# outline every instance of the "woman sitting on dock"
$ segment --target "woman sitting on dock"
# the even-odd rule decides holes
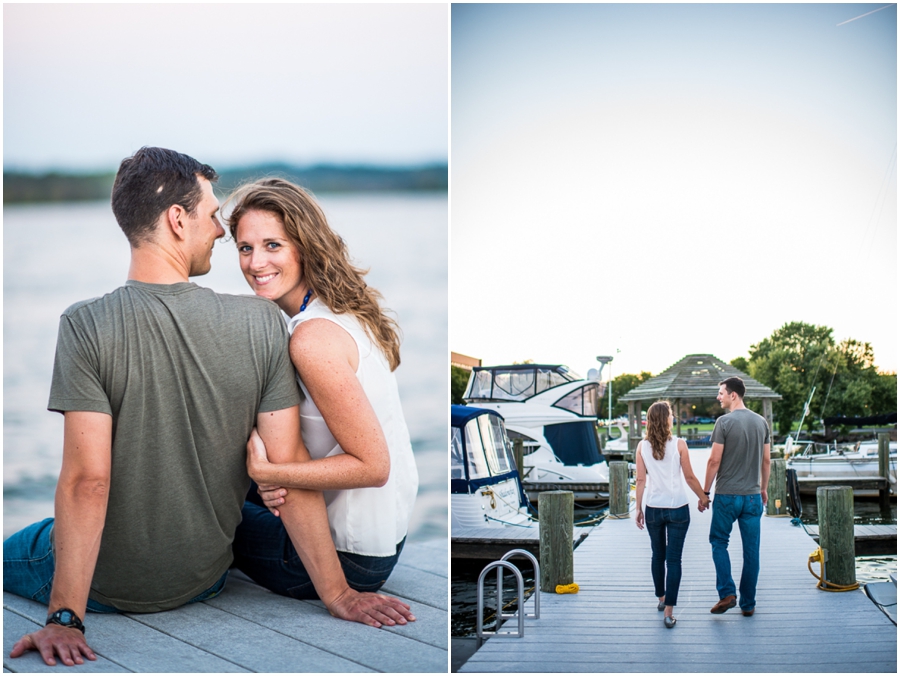
[[[227,222],[238,249],[241,269],[253,292],[276,302],[289,319],[290,354],[304,398],[300,406],[302,442],[294,463],[270,463],[261,439],[255,429],[248,445],[248,472],[256,484],[248,495],[234,543],[235,565],[258,583],[277,593],[298,598],[318,598],[309,577],[277,512],[290,488],[323,490],[331,534],[349,586],[358,591],[375,592],[386,582],[402,551],[419,480],[393,370],[400,364],[398,327],[379,305],[380,295],[363,281],[364,272],[351,264],[345,242],[330,228],[319,205],[305,190],[285,180],[270,177],[240,188],[231,199],[235,204]]]
[[[673,614],[681,579],[683,545],[690,523],[690,510],[684,480],[700,499],[701,511],[709,506],[709,499],[693,472],[686,442],[682,439],[672,437],[671,432],[674,416],[669,401],[660,401],[651,405],[647,414],[647,438],[640,442],[636,456],[637,477],[636,484],[636,521],[638,528],[643,529],[645,521],[651,540],[651,572],[658,601],[658,610],[664,611],[664,623],[667,628],[674,628],[676,621]],[[645,484],[647,484],[646,515],[643,509]]]

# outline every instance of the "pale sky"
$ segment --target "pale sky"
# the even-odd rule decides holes
[[[879,368],[897,370],[896,69],[896,5],[840,26],[836,25],[884,5],[814,5],[578,5],[454,5],[452,11],[450,349],[496,364],[527,360],[566,364],[584,375],[599,355],[615,355],[612,376],[646,370],[656,374],[691,353],[711,353],[728,362],[789,321],[833,327],[836,341],[850,337],[872,343]]]
[[[145,144],[173,148],[214,166],[273,160],[307,163],[325,161],[399,164],[447,161],[449,7],[433,4],[3,4],[4,163],[7,168],[115,170],[121,160]]]

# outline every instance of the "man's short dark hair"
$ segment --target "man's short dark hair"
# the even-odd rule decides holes
[[[201,176],[214,183],[219,176],[213,168],[186,155],[169,149],[150,147],[143,147],[132,156],[123,160],[118,170],[112,191],[112,208],[117,221],[133,247],[138,247],[141,243],[152,240],[159,216],[173,205],[180,205],[190,214],[202,198],[202,190],[197,177]]]
[[[726,389],[729,393],[736,394],[743,400],[746,389],[743,381],[741,378],[732,376],[720,382],[719,385],[724,385]]]

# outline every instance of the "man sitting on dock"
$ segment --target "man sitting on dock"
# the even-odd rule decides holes
[[[712,607],[711,612],[718,615],[737,605],[735,584],[732,576],[728,545],[734,521],[738,522],[742,542],[743,564],[740,585],[740,607],[744,616],[752,616],[755,610],[756,587],[759,573],[760,521],[767,498],[767,488],[770,470],[770,431],[765,418],[747,409],[743,402],[746,387],[739,377],[730,377],[719,383],[718,401],[728,414],[717,419],[712,435],[712,449],[707,468],[704,491],[708,497],[714,478],[716,485],[709,539],[716,572],[716,585],[720,600]]]
[[[144,148],[122,162],[112,192],[112,209],[132,248],[127,284],[102,297],[74,304],[61,316],[49,409],[64,413],[63,461],[55,498],[55,517],[25,528],[4,541],[4,590],[48,605],[47,626],[18,640],[10,657],[37,649],[49,666],[59,660],[70,666],[97,658],[85,640],[85,612],[158,612],[214,597],[222,591],[233,558],[231,548],[250,480],[245,465],[247,439],[256,425],[272,462],[302,461],[295,371],[289,359],[287,329],[276,304],[259,297],[222,295],[189,282],[189,277],[208,273],[214,242],[225,234],[217,216],[219,205],[211,187],[217,172],[186,155],[160,148]],[[405,603],[384,595],[358,592],[348,586],[331,538],[323,496],[317,491],[292,490],[278,510],[321,600],[334,616],[375,626],[401,624],[414,619]]]

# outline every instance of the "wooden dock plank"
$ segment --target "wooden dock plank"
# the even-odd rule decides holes
[[[657,611],[650,570],[650,544],[647,532],[638,530],[632,520],[606,520],[575,550],[575,579],[581,590],[575,595],[542,594],[540,620],[526,620],[524,639],[491,638],[460,668],[460,672],[773,672],[798,671],[896,673],[897,641],[896,626],[860,591],[833,594],[817,590],[806,561],[816,545],[806,533],[787,519],[762,518],[761,568],[755,616],[747,618],[737,608],[719,616],[708,613],[718,598],[708,536],[711,511],[701,514],[692,506],[692,521],[683,555],[683,577],[675,613],[678,623],[671,631],[662,626],[663,613]],[[730,553],[735,581],[739,581],[741,562],[740,537],[736,525],[731,538]]]
[[[72,668],[77,671],[104,672],[360,672],[373,671],[446,673],[448,662],[447,539],[408,544],[384,591],[402,598],[410,603],[418,621],[405,626],[377,629],[332,618],[319,601],[299,601],[279,596],[259,587],[234,570],[223,593],[218,598],[163,613],[145,614],[90,614],[86,620],[90,643],[99,660]],[[4,592],[4,672],[45,672],[61,668],[46,666],[34,651],[14,660],[8,657],[14,641],[43,624],[46,606]]]

